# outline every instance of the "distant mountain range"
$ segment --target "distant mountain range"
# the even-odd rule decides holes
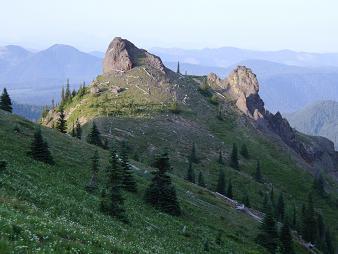
[[[94,79],[101,70],[101,59],[90,54],[82,52],[71,46],[57,44],[45,50],[34,53],[17,46],[7,46],[0,48],[0,85],[7,87],[13,98],[21,103],[37,104],[41,105],[50,103],[53,97],[58,101],[61,88],[69,77],[73,89],[77,87],[84,81],[89,82]]]
[[[338,101],[320,101],[308,106],[301,110],[290,114],[285,114],[285,116],[290,122],[291,126],[302,132],[307,134],[326,137],[334,142],[336,150],[338,150]]]
[[[260,93],[269,111],[293,112],[319,100],[338,100],[338,54],[301,53],[287,50],[277,51],[254,51],[228,47],[228,48],[194,50],[154,48],[151,51],[160,56],[166,65],[174,71],[177,67],[177,61],[180,61],[181,72],[190,74],[203,75],[213,72],[222,77],[226,77],[236,65],[245,65],[249,67],[255,72],[260,83]],[[49,104],[53,98],[58,101],[61,88],[69,77],[72,88],[77,88],[82,81],[90,82],[101,72],[103,52],[99,51],[94,51],[87,53],[82,52],[73,47],[57,44],[45,50],[34,53],[21,47],[15,46],[8,46],[0,48],[0,88],[5,85],[9,90],[11,95],[17,102],[42,105]]]
[[[14,102],[13,105],[13,111],[14,113],[23,117],[34,122],[38,121],[41,117],[42,111],[43,111],[43,107],[42,106],[38,106],[23,104],[19,104]]]

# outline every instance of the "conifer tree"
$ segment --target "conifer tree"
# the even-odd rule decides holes
[[[195,183],[195,174],[194,170],[192,166],[192,162],[190,161],[189,160],[189,165],[187,171],[186,180],[192,183]]]
[[[228,189],[227,187],[227,192],[226,196],[231,199],[233,199],[232,184],[231,178],[230,180],[229,178]]]
[[[64,97],[66,104],[71,98],[71,93],[70,88],[69,79],[67,79],[66,88],[65,92]]]
[[[258,182],[263,182],[262,177],[260,165],[260,163],[258,159],[257,161],[255,175],[255,180]]]
[[[0,160],[0,173],[6,170],[7,164],[7,162],[3,160]]]
[[[318,245],[320,245],[322,247],[325,240],[325,227],[322,215],[321,214],[317,214],[316,220],[317,232],[318,232],[317,235],[317,241]]]
[[[82,130],[81,125],[78,119],[77,118],[75,125],[75,134],[78,139],[81,139],[82,135]]]
[[[98,152],[96,149],[93,156],[91,159],[92,163],[91,170],[92,175],[90,180],[88,184],[86,186],[86,190],[90,192],[92,192],[97,189],[97,179],[99,168],[99,157]]]
[[[177,74],[180,74],[180,63],[178,61],[177,66]]]
[[[64,104],[65,100],[65,93],[64,86],[62,87],[61,96],[61,102],[60,103],[61,105]]]
[[[95,123],[94,121],[91,129],[90,132],[87,137],[87,142],[94,145],[102,147],[103,145],[101,139],[101,135]]]
[[[270,202],[268,202],[265,212],[265,215],[262,223],[260,226],[260,231],[256,239],[257,243],[261,245],[267,249],[270,253],[275,253],[278,243],[278,236],[276,222],[273,215],[272,207]]]
[[[6,88],[4,88],[2,93],[0,97],[0,109],[8,112],[12,113],[12,103],[9,95]]]
[[[132,170],[128,160],[128,157],[126,143],[124,142],[122,143],[121,152],[121,165],[123,173],[123,175],[122,184],[124,189],[130,192],[137,192],[137,187],[136,182],[134,178]]]
[[[244,158],[249,159],[249,154],[246,144],[242,144],[241,148],[240,153]]]
[[[152,174],[154,175],[149,186],[146,190],[145,195],[145,201],[153,206],[158,209],[162,211],[175,216],[179,216],[181,213],[181,209],[177,199],[175,187],[171,182],[171,178],[167,173],[170,169],[169,157],[167,153],[164,153],[158,157],[153,165],[158,169]]]
[[[220,167],[218,179],[216,190],[216,192],[217,192],[223,195],[225,195],[225,174],[223,169],[221,168]]]
[[[325,235],[325,244],[323,249],[325,254],[335,254],[336,252],[335,253],[335,248],[333,243],[333,239],[332,238],[330,229],[327,229]]]
[[[303,229],[302,235],[305,241],[313,243],[315,243],[317,233],[317,229],[316,224],[315,214],[312,197],[311,193],[310,192],[308,199],[308,203],[305,209],[304,214],[303,220],[303,224],[302,231]]]
[[[56,126],[57,130],[58,130],[62,133],[67,133],[67,121],[65,120],[65,116],[63,106],[60,106],[60,108],[59,113],[60,111],[59,117],[57,121],[57,125]]]
[[[207,239],[204,243],[204,248],[202,249],[206,252],[208,252],[210,250],[209,246],[209,242]]]
[[[31,148],[29,152],[29,154],[33,159],[49,164],[54,164],[54,161],[50,152],[49,149],[47,142],[43,140],[42,134],[40,128],[37,128],[34,134],[34,136],[33,140],[31,144]]]
[[[198,177],[198,185],[202,187],[206,187],[205,180],[204,182],[204,177],[202,171],[200,171]]]
[[[121,189],[122,191],[123,172],[117,156],[116,150],[112,146],[111,153],[111,157],[110,164],[107,170],[108,178],[106,190],[103,190],[101,197],[101,211],[107,213],[113,217],[117,218],[122,221],[128,222],[127,215],[126,217],[124,206],[124,200]]]
[[[325,192],[324,187],[324,183],[325,185],[324,179],[321,173],[320,173],[315,177],[313,186],[315,190],[320,194],[318,195],[324,196]]]
[[[238,170],[239,170],[238,152],[237,146],[234,142],[233,146],[231,156],[230,166],[235,169]]]
[[[293,254],[294,252],[292,240],[292,237],[289,224],[288,219],[286,219],[281,229],[280,238],[280,244],[281,242],[280,249],[282,254]]]
[[[262,211],[266,211],[268,209],[269,197],[267,193],[265,193],[263,201]]]
[[[71,133],[72,138],[73,137],[76,137],[76,132],[75,127],[73,122]]]
[[[224,164],[222,153],[222,151],[220,148],[219,152],[218,163],[222,165]]]
[[[285,205],[284,200],[283,193],[280,193],[277,203],[276,208],[276,214],[277,220],[282,221],[284,220],[285,209]]]
[[[196,154],[196,150],[195,143],[193,142],[191,150],[191,152],[189,160],[193,163],[197,163],[199,162],[198,158]]]

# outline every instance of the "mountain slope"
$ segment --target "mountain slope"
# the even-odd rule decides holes
[[[21,47],[14,45],[7,45],[9,46],[0,47],[0,75],[2,75],[7,72],[10,68],[20,63],[27,58],[32,55],[32,53],[25,49]]]
[[[334,101],[321,101],[314,104],[310,105],[299,111],[294,113],[286,114],[287,119],[289,120],[291,125],[295,128],[300,131],[311,135],[322,136],[327,138],[331,140],[335,143],[336,149],[338,149],[338,102]]]
[[[47,49],[30,55],[12,65],[8,69],[2,70],[0,65],[0,85],[8,88],[11,92],[15,100],[21,103],[31,103],[34,99],[34,104],[43,105],[50,104],[53,98],[58,98],[61,87],[65,84],[67,79],[70,79],[71,87],[77,89],[82,82],[90,82],[100,73],[102,68],[101,59],[92,55],[80,51],[70,46],[57,44]]]
[[[27,155],[36,125],[23,119],[6,113],[0,110],[0,160],[8,161],[8,168],[1,172],[0,185],[0,214],[1,236],[0,247],[1,253],[33,252],[60,253],[68,252],[99,253],[204,253],[203,248],[205,241],[209,241],[210,253],[266,253],[263,249],[254,243],[258,223],[246,215],[230,207],[221,199],[204,189],[188,183],[177,177],[173,176],[183,213],[181,217],[174,217],[158,212],[143,202],[144,189],[149,182],[151,168],[140,163],[132,161],[137,167],[135,172],[139,190],[138,194],[125,194],[127,214],[131,224],[124,224],[99,212],[99,193],[90,194],[83,190],[90,178],[91,158],[95,150],[99,150],[100,160],[99,182],[100,186],[104,183],[104,171],[109,159],[109,152],[85,143],[47,128],[42,128],[43,135],[47,140],[56,163],[53,167],[33,160]],[[219,246],[214,242],[221,229],[223,245]],[[301,247],[295,246],[300,253],[306,253]]]
[[[192,164],[196,172],[203,172],[209,189],[215,190],[219,169],[224,168],[227,179],[232,179],[235,199],[241,200],[248,192],[254,208],[261,210],[264,194],[273,187],[276,192],[283,192],[288,201],[287,210],[295,203],[299,212],[310,191],[314,194],[316,210],[325,215],[325,219],[336,229],[338,223],[334,208],[337,188],[337,155],[334,151],[332,142],[323,138],[315,138],[293,131],[289,124],[279,113],[272,114],[265,110],[264,103],[259,96],[259,85],[255,75],[251,70],[243,66],[239,66],[225,79],[221,79],[214,74],[203,76],[179,75],[166,68],[158,57],[149,54],[121,38],[115,38],[108,48],[105,63],[110,63],[105,70],[86,90],[85,94],[79,94],[63,104],[70,129],[77,118],[83,126],[85,136],[94,121],[109,144],[114,140],[125,140],[129,145],[131,154],[145,164],[150,165],[155,154],[163,149],[170,151],[174,174],[180,177],[185,177],[192,145],[194,142],[200,162]],[[248,159],[240,155],[240,171],[232,169],[228,163],[233,142],[240,146],[246,143],[251,157]],[[322,198],[313,189],[314,176],[320,169],[324,169],[325,191],[330,198]],[[54,107],[41,122],[51,128],[58,119],[59,109]],[[258,184],[253,177],[258,159],[261,163],[266,184]],[[221,149],[225,164],[221,165],[216,162]]]

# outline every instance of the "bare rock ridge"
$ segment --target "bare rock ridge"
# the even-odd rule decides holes
[[[156,69],[162,72],[162,73],[166,73],[167,70],[160,58],[146,51],[147,50],[137,48],[134,44],[127,40],[120,37],[115,37],[109,45],[104,57],[103,66],[103,73],[109,73],[115,71],[125,72],[137,66],[146,65]]]
[[[301,136],[302,134],[292,129],[288,121],[278,112],[274,114],[265,109],[263,100],[259,97],[259,84],[255,74],[248,68],[244,66],[239,66],[234,70],[233,70],[227,78],[223,80],[212,73],[208,75],[208,81],[221,88],[217,91],[230,96],[234,100],[237,107],[243,114],[254,120],[258,127],[272,132],[278,135],[285,144],[286,144],[302,157],[308,164],[317,168],[324,168],[329,171],[334,172],[338,167],[338,156],[334,149],[334,144],[327,139],[320,137],[313,137],[309,138],[305,141]]]

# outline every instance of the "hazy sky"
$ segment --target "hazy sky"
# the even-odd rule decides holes
[[[9,44],[17,44],[27,47],[41,49],[56,43],[70,44],[83,50],[105,50],[111,39],[116,36],[121,36],[130,40],[139,46],[147,48],[156,46],[171,47],[196,48],[230,46],[253,49],[273,50],[278,49],[292,49],[301,51],[324,52],[338,52],[338,0],[205,0],[94,0],[0,0],[0,45]]]

